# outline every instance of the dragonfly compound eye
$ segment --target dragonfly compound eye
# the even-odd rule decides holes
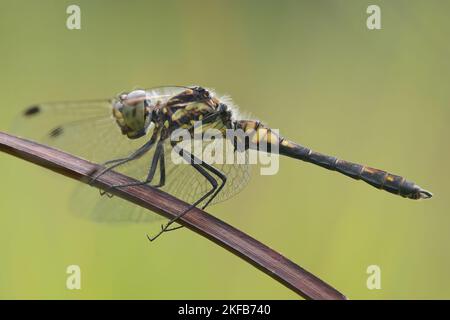
[[[122,133],[127,135],[129,139],[134,139],[144,136],[151,119],[146,106],[147,100],[147,93],[143,90],[135,90],[127,94],[123,94],[119,96],[119,101],[116,101],[113,114],[117,123],[121,129]]]
[[[134,90],[127,94],[124,100],[123,100],[125,104],[130,105],[134,105],[138,104],[146,99],[146,92],[143,90]]]

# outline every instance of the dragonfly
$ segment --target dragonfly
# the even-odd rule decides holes
[[[278,154],[311,163],[354,179],[363,181],[374,187],[408,199],[427,199],[432,197],[432,193],[398,175],[364,165],[343,160],[336,157],[320,153],[285,138],[259,120],[242,117],[233,101],[227,97],[220,97],[212,90],[199,86],[164,86],[147,89],[137,89],[122,93],[111,99],[43,103],[28,107],[18,118],[17,134],[101,164],[92,175],[92,182],[110,170],[116,170],[136,179],[137,183],[113,186],[114,189],[147,184],[171,194],[191,204],[184,211],[161,226],[161,230],[153,237],[147,236],[151,242],[165,232],[181,228],[173,224],[195,207],[204,209],[208,206],[228,199],[240,192],[250,181],[251,167],[248,161],[237,163],[210,163],[199,157],[189,147],[183,147],[181,141],[171,138],[176,130],[185,129],[191,138],[201,140],[208,129],[216,129],[220,134],[219,138],[232,147],[233,152],[243,154],[246,160],[250,151],[269,153],[277,148]],[[108,208],[101,199],[101,212],[90,218],[99,221],[119,221],[145,222],[151,220],[142,209],[130,206],[126,207],[123,201]],[[241,142],[235,137],[231,140],[226,134],[226,130],[240,130],[246,134]],[[174,163],[168,155],[175,152],[185,163]],[[108,190],[102,190],[101,195],[109,194]],[[200,141],[201,149],[205,147],[204,141]],[[200,131],[200,135],[195,134],[196,130]]]

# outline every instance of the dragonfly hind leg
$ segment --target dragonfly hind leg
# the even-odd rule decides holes
[[[208,200],[201,208],[203,210],[213,201],[223,188],[224,187],[227,180],[227,176],[213,166],[210,165],[204,162],[200,164],[203,168],[208,170],[218,176],[222,182],[221,183],[215,190],[215,192],[210,196]],[[182,228],[184,226],[178,226],[176,227],[170,228],[166,228],[165,232],[172,231]],[[188,209],[177,217],[174,220],[178,219],[189,211],[191,209]],[[216,182],[217,184],[217,180],[215,180]]]
[[[192,167],[204,177],[208,180],[212,187],[212,188],[201,197],[182,212],[175,217],[170,220],[166,225],[161,225],[161,231],[152,237],[147,235],[147,238],[151,241],[156,240],[159,236],[165,232],[172,231],[182,228],[184,226],[179,226],[171,228],[169,227],[187,213],[201,203],[207,199],[208,199],[206,203],[202,206],[202,209],[205,209],[210,203],[219,193],[223,188],[227,180],[226,175],[221,172],[217,169],[201,160],[196,157],[183,149],[179,148],[180,150],[178,151],[179,155],[183,157]],[[211,175],[211,172],[219,177],[222,181],[220,185],[216,179]]]

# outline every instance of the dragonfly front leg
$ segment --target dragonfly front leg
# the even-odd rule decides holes
[[[149,171],[147,177],[144,181],[126,184],[116,185],[110,187],[107,191],[117,188],[123,188],[127,187],[144,185],[148,184],[152,182],[157,169],[159,163],[160,173],[160,181],[158,185],[155,185],[152,187],[159,188],[165,185],[165,172],[164,155],[164,151],[163,142],[161,139],[157,144],[155,153],[152,159]]]
[[[110,171],[124,164],[129,162],[140,158],[150,150],[153,146],[156,141],[157,137],[157,133],[155,131],[150,139],[150,140],[137,150],[129,156],[125,158],[118,159],[105,162],[104,166],[109,164],[114,163],[111,167],[105,168],[99,172],[95,170],[91,173],[96,175],[90,179],[89,184],[92,185],[100,177]],[[101,196],[107,193],[104,191],[100,191]]]
[[[153,187],[158,188],[164,187],[166,178],[165,163],[165,161],[164,146],[160,155],[159,163],[160,173],[160,177],[159,184],[157,185],[153,185]]]

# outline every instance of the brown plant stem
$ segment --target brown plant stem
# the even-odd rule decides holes
[[[309,299],[331,299],[338,300],[347,299],[341,293],[326,283],[280,254],[241,231],[213,216],[199,209],[195,208],[177,222],[182,225],[219,245],[234,254],[240,257],[303,297]],[[4,152],[76,180],[86,183],[90,180],[90,173],[97,168],[97,165],[71,155],[40,144],[0,132],[0,151]],[[168,194],[146,185],[115,189],[110,189],[112,194],[164,216],[170,219],[182,212],[188,204]],[[94,182],[95,187],[106,190],[115,185],[128,184],[137,181],[114,171],[110,171]]]

